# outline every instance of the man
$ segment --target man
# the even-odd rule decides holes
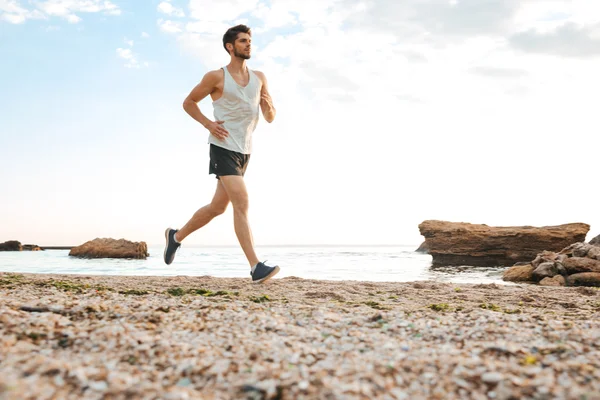
[[[210,155],[209,174],[215,174],[218,180],[215,194],[210,204],[199,209],[180,230],[168,228],[165,233],[166,241],[164,260],[166,264],[171,264],[181,243],[188,235],[207,224],[215,217],[225,212],[230,201],[233,207],[235,233],[250,265],[252,281],[257,283],[266,281],[276,275],[280,270],[279,266],[269,266],[259,260],[255,252],[252,235],[248,220],[248,194],[243,177],[247,168],[252,148],[252,135],[259,118],[259,106],[265,120],[270,123],[274,120],[276,112],[269,93],[265,75],[261,72],[248,69],[245,61],[251,58],[251,29],[244,25],[238,25],[227,30],[223,37],[223,46],[230,55],[231,61],[227,66],[217,70],[208,72],[182,103],[184,110],[209,131]],[[215,122],[208,119],[200,110],[197,104],[209,94],[213,101]]]

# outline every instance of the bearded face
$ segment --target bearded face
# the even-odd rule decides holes
[[[233,54],[235,57],[247,60],[251,58],[251,36],[246,33],[240,33],[234,43]]]

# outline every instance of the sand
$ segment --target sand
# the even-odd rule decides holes
[[[600,399],[600,291],[593,288],[540,287],[531,285],[459,284],[428,282],[394,283],[306,280],[292,277],[276,279],[262,285],[251,284],[250,279],[198,277],[140,277],[18,274],[0,273],[0,399],[406,399]]]

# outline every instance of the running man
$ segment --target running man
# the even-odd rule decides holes
[[[251,57],[251,29],[244,25],[238,25],[227,30],[223,37],[223,45],[231,58],[230,64],[218,70],[208,72],[197,86],[192,90],[183,103],[184,110],[209,131],[210,157],[209,174],[214,174],[218,180],[214,197],[209,204],[199,209],[180,230],[169,228],[165,231],[166,243],[164,254],[165,264],[171,264],[182,241],[193,232],[206,225],[215,217],[224,213],[229,203],[233,205],[235,234],[250,265],[252,281],[257,283],[266,281],[276,275],[280,270],[279,266],[271,266],[259,261],[254,248],[253,238],[248,220],[248,192],[243,178],[248,165],[252,148],[252,134],[256,127],[259,119],[259,106],[265,120],[270,123],[274,120],[276,113],[268,88],[266,77],[262,72],[250,70],[245,62]],[[201,111],[197,104],[208,95],[212,97],[215,121],[211,121]]]

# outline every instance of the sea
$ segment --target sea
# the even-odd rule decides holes
[[[433,267],[431,255],[416,252],[417,245],[406,245],[366,246],[354,245],[336,246],[256,246],[257,254],[268,264],[278,264],[281,268],[278,278],[293,276],[306,279],[393,282],[432,281],[458,283],[485,283],[508,284],[501,279],[504,267],[488,268],[467,266],[453,267]],[[174,262],[168,266],[163,263],[163,245],[149,246],[149,257],[144,260],[122,259],[82,259],[69,256],[69,250],[24,251],[20,252],[0,252],[0,271],[21,273],[151,276],[182,276],[249,277],[249,267],[239,246],[223,247],[183,246],[178,250]]]

